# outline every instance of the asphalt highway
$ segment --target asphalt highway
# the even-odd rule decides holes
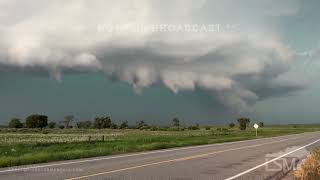
[[[300,134],[277,137],[243,141],[208,145],[195,146],[137,153],[92,158],[39,164],[28,166],[22,166],[0,169],[0,179],[11,180],[40,180],[63,179],[93,179],[116,180],[195,180],[201,179],[208,180],[221,180],[225,179],[229,180],[238,179],[250,180],[271,179],[280,179],[306,155],[310,149],[320,145],[320,132],[313,132]]]

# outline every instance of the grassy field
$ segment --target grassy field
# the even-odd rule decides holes
[[[135,152],[185,146],[226,142],[268,137],[314,131],[320,131],[320,125],[287,125],[285,126],[276,126],[264,127],[259,129],[259,136],[255,138],[255,129],[249,129],[242,132],[235,127],[231,129],[213,127],[209,130],[202,129],[198,130],[170,131],[131,130],[133,129],[120,130],[102,129],[104,130],[88,129],[84,130],[78,129],[42,129],[0,129],[0,167],[5,167],[46,162],[90,157],[117,154],[131,152]]]

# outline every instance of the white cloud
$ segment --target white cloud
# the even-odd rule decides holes
[[[139,25],[160,24],[165,22],[175,24],[194,23],[196,15],[200,13],[205,6],[206,1],[177,1],[173,3],[160,1],[83,1],[71,1],[37,2],[25,4],[17,1],[8,1],[0,10],[10,18],[2,19],[5,25],[0,27],[0,36],[3,40],[0,44],[0,65],[21,68],[36,67],[48,70],[55,79],[59,79],[62,72],[66,70],[85,71],[104,71],[108,77],[127,82],[139,91],[144,88],[156,84],[161,84],[176,92],[201,88],[228,107],[242,111],[248,109],[252,103],[259,100],[262,84],[269,84],[280,75],[286,73],[295,53],[285,46],[274,33],[257,32],[250,34],[224,31],[212,33],[168,32],[139,32],[125,31],[99,32],[97,28],[100,25],[126,25],[130,27]],[[295,13],[295,5],[289,11],[281,11],[284,9],[272,8],[272,12],[265,12],[265,7],[259,6],[255,3],[255,14],[261,18],[271,15],[278,15],[284,12],[286,16]],[[237,8],[235,12],[246,12],[248,7],[236,2],[241,9]],[[290,91],[300,87],[298,83],[286,84],[291,87]],[[269,88],[272,97],[272,90],[279,87],[274,83]],[[282,89],[287,87],[278,81]],[[244,18],[252,15],[244,14]],[[225,6],[231,8],[227,3]],[[287,6],[280,6],[287,9]]]

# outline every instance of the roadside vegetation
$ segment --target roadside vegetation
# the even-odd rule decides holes
[[[320,148],[318,148],[316,149],[310,153],[310,154],[302,163],[294,172],[294,175],[296,179],[301,180],[318,180],[320,176]]]
[[[90,157],[142,151],[194,145],[199,145],[244,140],[267,137],[314,131],[320,130],[320,125],[304,125],[264,126],[261,121],[258,136],[255,136],[255,131],[252,127],[252,121],[248,118],[240,118],[236,122],[221,126],[212,126],[195,124],[193,125],[185,125],[178,118],[174,118],[165,126],[150,125],[141,119],[134,124],[129,124],[127,120],[119,123],[113,122],[110,116],[95,117],[93,121],[77,121],[74,116],[70,115],[65,117],[63,121],[59,122],[48,121],[48,117],[44,115],[34,114],[26,117],[25,121],[15,118],[8,123],[8,127],[0,128],[0,167],[5,167],[46,162]]]

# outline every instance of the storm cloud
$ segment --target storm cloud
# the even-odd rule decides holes
[[[11,1],[1,1],[0,12],[0,39],[0,71],[23,71],[28,73],[39,72],[47,72],[52,78],[60,80],[64,72],[104,72],[108,78],[129,83],[139,93],[143,93],[143,89],[155,85],[163,85],[176,93],[198,89],[205,91],[213,98],[219,101],[227,108],[239,112],[245,112],[249,110],[250,106],[261,99],[294,92],[304,88],[305,84],[289,76],[290,66],[297,58],[297,53],[284,43],[277,33],[270,29],[266,28],[265,20],[277,16],[289,16],[297,12],[297,1],[292,0],[282,1],[279,6],[266,10],[265,6],[270,6],[269,1],[263,1],[258,4],[252,1],[252,11],[238,2],[232,2],[239,5],[230,6],[230,3],[221,3],[216,10],[211,18],[206,18],[200,13],[213,2],[199,1],[134,1],[53,1],[49,2],[37,1],[31,2]],[[204,24],[207,28],[210,24],[219,25],[219,29],[213,32],[188,31],[185,29],[178,32],[169,32],[164,30],[154,31],[131,31],[136,27],[151,25],[170,24],[174,25],[183,24]],[[231,19],[235,19],[241,24],[243,29],[226,29]],[[115,28],[120,25],[126,29],[106,29],[106,27]],[[230,14],[224,12],[220,9],[228,9]]]

